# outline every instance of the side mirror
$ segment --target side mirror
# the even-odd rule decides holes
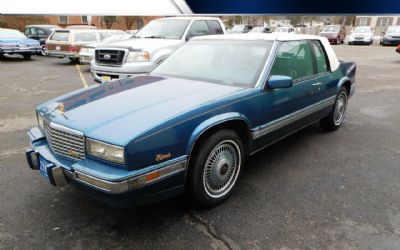
[[[267,82],[268,88],[272,89],[287,88],[292,87],[293,83],[293,82],[292,78],[288,76],[278,75],[272,75]]]

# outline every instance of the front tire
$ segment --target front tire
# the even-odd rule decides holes
[[[23,58],[26,60],[32,59],[31,58],[32,55],[30,54],[22,54]]]
[[[320,120],[320,124],[322,128],[328,131],[332,131],[336,130],[340,127],[344,120],[347,108],[348,100],[348,94],[346,88],[342,86],[336,98],[335,104],[333,109],[329,115]]]
[[[228,198],[235,186],[239,176],[244,160],[244,148],[241,140],[237,134],[231,130],[221,130],[200,141],[196,151],[192,157],[188,175],[188,181],[187,185],[189,197],[195,206],[205,208],[214,206],[222,202]]]

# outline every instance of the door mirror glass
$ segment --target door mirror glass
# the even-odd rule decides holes
[[[269,78],[268,83],[268,88],[272,89],[287,88],[292,87],[293,83],[293,82],[292,78],[288,76],[278,75],[273,75]]]

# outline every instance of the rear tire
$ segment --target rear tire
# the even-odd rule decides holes
[[[329,115],[325,117],[320,120],[320,124],[322,128],[328,131],[333,131],[338,129],[344,121],[347,108],[348,100],[348,94],[346,88],[342,86],[336,98],[335,104],[334,107]]]
[[[26,60],[32,59],[31,58],[32,54],[22,54],[23,58]]]
[[[233,130],[221,130],[200,141],[195,152],[193,154],[189,168],[187,183],[187,193],[188,197],[196,207],[206,208],[214,206],[226,200],[232,192],[237,182],[244,159],[244,148],[240,138]]]
[[[71,62],[75,64],[80,64],[79,58],[73,58],[70,57],[68,58],[70,61]]]

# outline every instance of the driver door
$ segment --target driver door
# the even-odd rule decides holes
[[[258,122],[259,126],[254,132],[256,146],[261,147],[279,139],[306,125],[308,123],[306,116],[310,107],[317,101],[319,89],[316,85],[317,81],[315,74],[312,51],[308,41],[290,41],[282,42],[279,47],[269,75],[280,75],[292,77],[293,82],[292,88],[270,89],[266,86],[265,91],[260,97],[261,108]]]

